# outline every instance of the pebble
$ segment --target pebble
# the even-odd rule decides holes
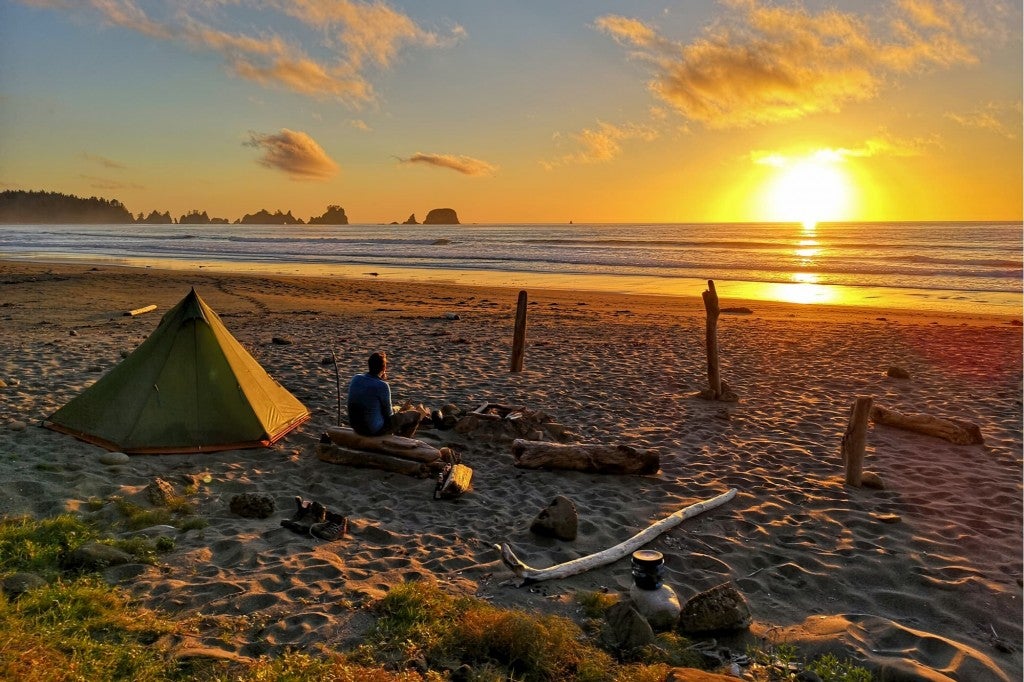
[[[4,380],[0,379],[0,388],[5,388],[7,387],[7,383]]]
[[[128,455],[122,452],[106,452],[100,455],[99,460],[102,463],[106,465],[115,465],[127,463],[130,459]]]
[[[22,421],[15,420],[8,424],[8,428],[13,431],[23,431],[27,428],[27,424]]]

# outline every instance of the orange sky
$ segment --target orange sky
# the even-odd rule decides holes
[[[1022,212],[1021,7],[1014,2],[926,0],[765,3],[754,0],[594,2],[551,5],[528,4],[215,0],[175,5],[151,1],[0,0],[0,188],[47,190],[120,199],[132,212],[201,210],[233,220],[261,208],[289,210],[304,220],[340,203],[354,222],[389,222],[450,205],[464,222],[662,222],[802,220],[1020,220]]]

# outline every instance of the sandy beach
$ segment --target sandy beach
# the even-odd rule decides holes
[[[851,657],[886,679],[1020,680],[1022,676],[1022,335],[1018,320],[983,315],[806,306],[723,300],[722,306],[750,306],[752,314],[722,315],[718,327],[723,377],[740,396],[740,403],[709,403],[692,396],[706,386],[703,308],[698,290],[683,298],[531,290],[524,372],[508,372],[517,290],[362,279],[325,279],[0,262],[0,514],[42,517],[73,510],[87,516],[109,514],[102,500],[135,495],[155,478],[199,481],[195,502],[209,526],[178,534],[158,566],[135,564],[108,569],[104,576],[147,605],[194,624],[173,646],[227,658],[268,656],[289,648],[314,652],[345,649],[358,641],[371,619],[361,606],[402,581],[432,577],[453,593],[475,595],[497,604],[578,617],[574,593],[602,589],[625,594],[631,583],[628,559],[566,579],[517,588],[493,544],[509,541],[523,560],[539,568],[609,548],[685,505],[737,488],[737,498],[664,534],[649,545],[666,556],[666,580],[683,599],[729,580],[745,595],[755,619],[747,639],[791,642],[809,654],[827,651]],[[104,450],[41,427],[42,420],[105,373],[138,345],[192,285],[268,372],[309,408],[313,418],[271,448],[193,455],[133,456],[127,464],[107,467],[98,460]],[[630,445],[659,451],[662,471],[652,476],[624,476],[516,469],[508,442],[426,429],[417,435],[428,443],[453,447],[474,471],[473,490],[454,501],[432,500],[433,481],[321,462],[313,450],[324,428],[338,424],[336,375],[324,358],[336,352],[343,387],[374,350],[386,350],[394,401],[473,408],[485,401],[542,410],[569,428],[574,442]],[[881,476],[884,491],[844,486],[839,444],[857,395],[898,411],[964,418],[980,426],[985,445],[963,446],[888,426],[869,426],[865,469]],[[349,517],[349,535],[333,543],[300,536],[278,525],[293,512],[296,494]],[[579,511],[579,535],[573,543],[541,538],[528,531],[531,520],[558,494],[570,498]],[[231,497],[248,491],[274,495],[278,512],[264,520],[242,518],[228,510]],[[151,303],[158,310],[132,318],[122,313]],[[893,364],[908,371],[910,380],[886,376]]]

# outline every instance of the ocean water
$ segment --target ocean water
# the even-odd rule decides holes
[[[1022,265],[1022,227],[1020,223],[826,223],[810,229],[798,224],[565,224],[428,226],[380,225],[319,226],[165,225],[0,225],[0,258],[140,266],[359,277],[372,276],[403,280],[548,287],[693,296],[705,288],[706,279],[714,279],[720,295],[746,299],[942,310],[979,310],[1020,315],[1021,309]]]

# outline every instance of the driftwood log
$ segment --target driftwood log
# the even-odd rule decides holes
[[[438,476],[438,480],[434,494],[434,499],[453,499],[470,490],[473,472],[471,468],[460,463],[456,463],[446,466]]]
[[[359,435],[350,428],[342,427],[328,427],[325,432],[329,439],[334,443],[343,447],[363,451],[381,453],[425,463],[431,463],[441,459],[441,452],[428,444],[416,439],[393,435],[375,436],[371,437]]]
[[[845,470],[845,483],[859,488],[862,484],[863,462],[865,451],[868,419],[873,400],[871,397],[857,397],[853,406],[847,427],[841,442],[841,449]]]
[[[559,469],[614,474],[654,474],[660,469],[660,457],[657,451],[640,449],[626,445],[580,444],[562,444],[550,442],[517,439],[512,442],[512,452],[515,466],[520,468],[535,469]]]
[[[372,468],[422,478],[431,476],[442,467],[443,463],[439,460],[433,463],[428,463],[382,453],[351,449],[331,443],[319,443],[316,448],[317,458],[326,462],[364,468]]]
[[[521,580],[520,586],[545,580],[558,579],[579,574],[610,563],[629,555],[661,534],[678,525],[685,520],[726,503],[735,497],[737,490],[731,489],[725,493],[679,510],[667,517],[658,521],[629,539],[606,550],[547,568],[539,569],[531,567],[520,560],[507,543],[494,546],[500,553],[504,564]]]
[[[964,420],[952,418],[941,418],[925,414],[905,414],[878,406],[871,408],[871,418],[875,423],[887,425],[944,439],[952,443],[962,445],[983,444],[984,440],[979,427],[975,424]]]
[[[510,364],[510,371],[514,373],[521,372],[523,368],[523,362],[525,349],[525,345],[527,314],[527,291],[521,290],[518,296],[513,338],[513,346]]]
[[[738,402],[738,396],[721,378],[719,356],[719,348],[717,336],[717,325],[721,310],[719,304],[718,294],[713,280],[708,280],[708,289],[701,293],[706,312],[706,328],[705,339],[707,363],[708,388],[697,394],[701,399],[728,402]]]
[[[132,317],[156,310],[158,305],[152,304],[146,306],[135,309],[129,310],[124,313],[124,316],[132,316]]]

